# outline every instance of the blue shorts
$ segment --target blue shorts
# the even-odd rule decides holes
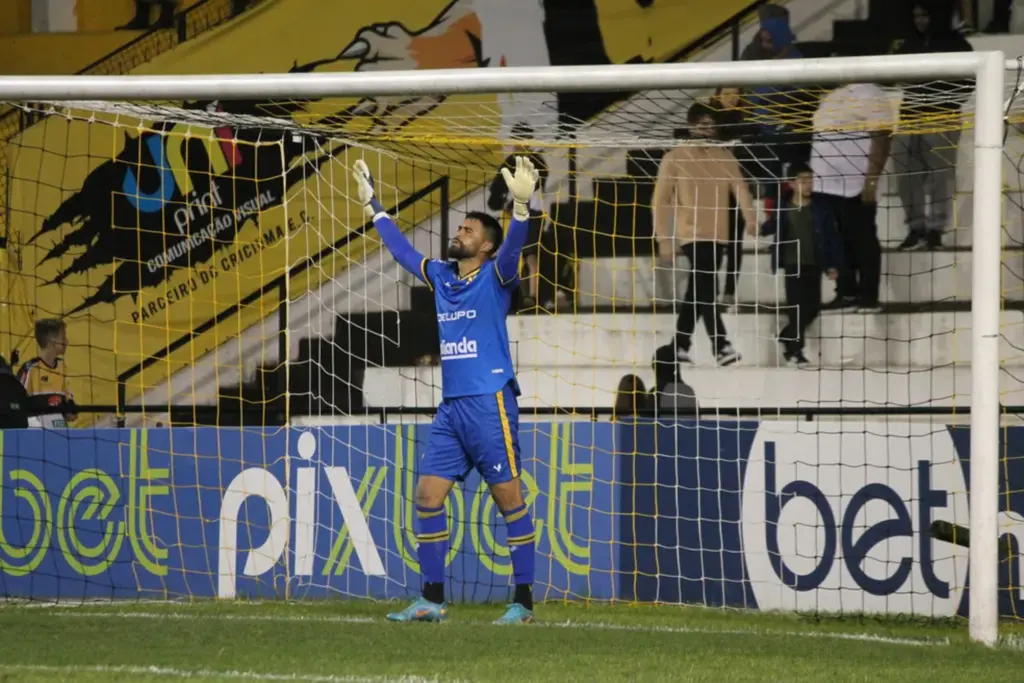
[[[520,448],[518,438],[518,406],[513,384],[509,382],[498,393],[445,399],[438,408],[425,454],[418,466],[419,474],[435,476],[454,481],[463,481],[474,466],[488,485],[512,481],[520,476]]]

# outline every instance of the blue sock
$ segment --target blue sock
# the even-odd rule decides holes
[[[514,509],[503,512],[507,527],[507,541],[510,551],[516,590],[515,602],[519,602],[525,607],[532,610],[532,598],[531,591],[535,575],[535,530],[528,508],[525,504]]]
[[[447,527],[447,517],[444,507],[428,508],[417,506],[416,510],[418,525],[417,539],[418,547],[418,556],[422,578],[424,582],[424,597],[433,602],[443,603],[443,590],[445,559],[448,550],[449,534]]]

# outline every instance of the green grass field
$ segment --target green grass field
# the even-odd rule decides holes
[[[1024,680],[1024,653],[1011,646],[989,649],[969,644],[963,621],[926,624],[868,618],[820,619],[696,608],[608,606],[540,605],[537,611],[543,621],[529,626],[497,627],[489,623],[502,609],[498,606],[454,605],[446,624],[391,624],[382,619],[389,605],[338,601],[317,603],[222,603],[55,606],[6,606],[0,609],[0,681],[166,681],[170,680],[346,682],[351,681],[811,681],[818,683],[846,681],[942,681],[971,682]]]

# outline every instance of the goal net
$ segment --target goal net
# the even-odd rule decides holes
[[[987,387],[1006,407],[1022,403],[1014,362],[1022,345],[1019,103],[1013,83],[998,95],[1007,110],[999,206],[976,208],[974,78],[898,79],[879,61],[876,79],[815,85],[782,70],[772,86],[745,87],[742,66],[697,88],[650,90],[624,97],[594,94],[455,95],[391,98],[160,102],[14,101],[32,123],[7,142],[4,355],[19,350],[38,394],[74,393],[73,428],[3,432],[0,575],[6,598],[52,600],[207,597],[405,597],[419,591],[412,499],[417,467],[441,392],[441,340],[431,293],[415,276],[400,272],[364,218],[347,170],[359,158],[373,170],[380,200],[422,254],[442,259],[466,211],[485,210],[508,219],[509,199],[496,171],[513,155],[529,155],[541,171],[516,304],[507,321],[520,385],[522,476],[539,539],[537,598],[694,604],[841,613],[966,614],[973,360],[972,305],[978,215],[987,216],[1003,242],[998,386]],[[505,601],[512,574],[500,516],[475,473],[447,501],[451,532],[447,571],[454,600]],[[1022,532],[1013,458],[1003,458],[999,528],[1009,549]],[[54,367],[32,336],[40,320],[64,320],[69,344]],[[1004,552],[1000,566],[1000,610],[1016,615],[1017,564]],[[1011,419],[999,446],[1009,454],[1018,435]]]

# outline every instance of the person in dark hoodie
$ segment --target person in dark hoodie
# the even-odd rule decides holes
[[[814,93],[809,89],[801,89],[783,85],[756,86],[749,95],[751,109],[748,121],[757,125],[764,177],[757,178],[767,199],[778,201],[781,189],[778,181],[784,177],[786,164],[808,161],[810,154],[810,134],[794,132],[794,125],[803,114],[809,119],[814,109],[813,105]],[[790,17],[787,9],[778,5],[768,4],[759,9],[760,29],[743,53],[740,59],[787,59],[804,57],[795,44],[796,37],[790,25]]]
[[[908,235],[899,247],[904,250],[941,248],[942,235],[952,218],[956,188],[956,164],[961,122],[961,107],[973,90],[973,80],[959,81],[935,81],[905,86],[901,111],[901,125],[907,132],[899,134],[894,142],[893,153],[899,195],[905,211]],[[914,2],[912,9],[913,25],[906,38],[897,42],[896,54],[911,54],[970,51],[972,47],[963,36],[953,30],[945,16],[936,12],[934,3]],[[937,132],[922,130],[921,119],[927,119],[927,128]]]
[[[788,321],[778,335],[786,364],[804,369],[811,365],[804,352],[806,330],[820,314],[822,294],[822,273],[834,281],[838,278],[839,266],[842,262],[841,242],[825,207],[813,199],[813,175],[809,165],[798,162],[791,165],[792,189],[786,192],[777,208],[762,227],[762,234],[774,234],[776,239],[771,252],[773,271],[784,270],[785,305]]]
[[[759,10],[760,28],[754,39],[742,53],[741,60],[759,60],[801,58],[802,54],[795,45],[796,36],[791,28],[788,9],[768,3]],[[789,88],[782,86],[758,86],[753,89],[751,101],[754,106],[754,116],[765,134],[774,134],[783,122],[778,115],[778,105],[786,102],[786,95]]]

